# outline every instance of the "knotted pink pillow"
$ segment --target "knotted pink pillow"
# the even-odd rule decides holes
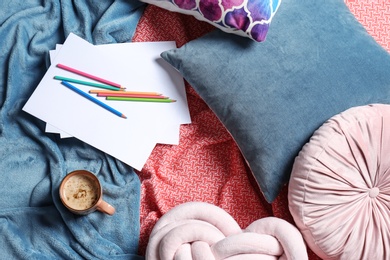
[[[290,180],[288,197],[290,211],[296,223],[308,245],[317,255],[324,259],[390,259],[390,105],[375,104],[367,106],[355,107],[333,117],[317,130],[295,160]]]
[[[256,259],[262,260],[269,259],[287,259],[304,260],[308,258],[305,244],[301,235],[296,227],[284,220],[273,217],[264,218],[253,222],[246,229],[242,230],[234,219],[224,210],[214,205],[202,202],[188,202],[180,205],[174,208],[161,217],[153,229],[147,246],[146,257],[147,260],[171,260],[175,259],[190,260],[211,260],[228,259],[232,260],[237,259],[245,260]]]

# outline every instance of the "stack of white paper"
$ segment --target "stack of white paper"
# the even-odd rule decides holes
[[[180,74],[160,57],[160,53],[176,47],[174,42],[157,42],[112,44],[95,46],[71,33],[63,45],[58,45],[55,51],[50,52],[52,64],[25,106],[23,110],[39,118],[47,123],[46,131],[58,133],[63,137],[75,137],[113,156],[140,171],[157,143],[172,144],[179,144],[179,129],[181,124],[187,124],[191,122],[183,79]],[[119,83],[129,91],[144,91],[159,92],[177,101],[173,103],[164,103],[108,101],[103,98],[98,99],[126,115],[126,119],[117,116],[64,86],[53,76],[62,76],[87,81],[92,80],[56,67],[60,63],[111,81]],[[72,84],[86,93],[94,87]]]

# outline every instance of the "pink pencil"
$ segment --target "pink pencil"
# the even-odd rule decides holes
[[[92,75],[73,68],[67,66],[62,64],[57,64],[57,67],[85,77],[95,80],[108,85],[119,88],[123,88],[120,84],[112,82],[108,80]]]
[[[110,96],[121,97],[126,97],[143,98],[147,98],[164,99],[168,99],[168,97],[160,95],[154,95],[136,94],[122,93],[124,92],[120,93],[98,93],[97,96],[100,97],[106,97]]]

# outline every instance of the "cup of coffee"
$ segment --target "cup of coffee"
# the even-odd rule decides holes
[[[107,214],[112,215],[115,213],[115,208],[103,200],[103,192],[101,184],[98,178],[92,173],[88,171],[84,170],[76,170],[66,175],[62,181],[60,186],[59,191],[60,198],[65,207],[75,214],[85,215],[97,210]]]

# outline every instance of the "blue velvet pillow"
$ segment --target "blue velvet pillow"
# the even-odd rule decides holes
[[[314,132],[319,127],[329,118],[351,107],[373,103],[390,103],[390,55],[370,37],[364,28],[356,19],[342,0],[283,0],[265,41],[259,44],[245,38],[215,31],[203,37],[188,43],[182,47],[162,53],[162,57],[181,72],[184,77],[200,95],[215,113],[233,136],[247,161],[267,201],[271,202],[276,198],[282,187],[288,181],[295,157]]]

